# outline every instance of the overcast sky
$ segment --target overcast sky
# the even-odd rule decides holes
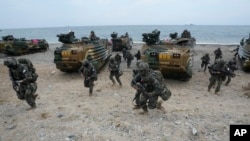
[[[204,25],[250,25],[250,0],[1,0],[0,5],[0,29],[9,28],[18,28],[41,27],[87,26],[106,25],[183,25],[187,24]]]

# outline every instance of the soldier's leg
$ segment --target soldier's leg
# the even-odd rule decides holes
[[[118,72],[115,76],[116,79],[120,86],[122,86],[122,82],[121,84],[119,73]]]
[[[113,86],[115,84],[114,77],[113,79],[114,74],[110,72],[110,77],[109,75],[110,80],[113,82]]]
[[[133,100],[134,102],[135,100],[135,104],[133,108],[134,109],[140,109],[141,108],[140,103],[140,99],[139,99],[141,92],[137,91]]]
[[[206,71],[207,67],[208,64],[204,64],[204,73]]]
[[[94,82],[93,80],[90,80],[89,85],[89,96],[92,96],[93,92]]]
[[[215,90],[215,94],[220,91],[221,83],[222,85],[222,80],[221,79],[217,79],[217,86]]]
[[[23,100],[25,100],[25,95],[26,87],[22,85],[20,85],[18,91],[16,91],[16,96],[17,94],[18,99]]]
[[[141,94],[139,98],[140,104],[141,108],[142,106],[143,112],[140,112],[140,114],[147,114],[148,113],[148,109],[146,104],[148,99],[148,97],[142,94]]]
[[[209,81],[208,90],[209,92],[211,88],[216,82],[216,80],[214,76],[211,76],[209,79],[210,83]]]
[[[153,97],[149,97],[148,108],[151,109],[155,109],[157,106],[158,96],[151,96]]]
[[[225,84],[225,86],[229,86],[228,85],[231,81],[231,76],[226,77],[228,78]]]
[[[37,98],[33,95],[35,93],[36,89],[37,88],[33,88],[35,87],[31,85],[33,84],[28,84],[26,85],[25,98],[26,102],[31,106],[31,109],[35,109],[36,107],[35,99]]]

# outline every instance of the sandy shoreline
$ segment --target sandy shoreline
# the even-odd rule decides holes
[[[183,140],[188,141],[225,141],[229,140],[229,126],[232,124],[250,124],[249,98],[245,96],[246,91],[242,89],[242,85],[246,85],[249,81],[249,74],[239,70],[236,71],[236,77],[232,79],[231,83],[227,86],[222,85],[219,95],[214,95],[214,89],[207,93],[209,73],[202,72],[200,67],[201,59],[202,54],[209,53],[211,58],[212,63],[214,59],[213,52],[216,48],[221,47],[223,54],[223,58],[227,60],[232,58],[234,53],[232,51],[237,45],[218,45],[200,44],[194,47],[193,77],[189,81],[185,82],[168,78],[164,81],[173,94],[169,100],[163,103],[167,113],[165,114],[156,110],[149,110],[149,115],[139,115],[140,110],[132,110],[132,100],[136,91],[129,85],[132,78],[132,70],[135,66],[135,59],[132,63],[132,69],[127,69],[124,60],[122,63],[122,68],[125,72],[121,79],[124,87],[115,86],[111,86],[112,82],[108,79],[109,73],[106,67],[99,75],[98,79],[95,83],[94,94],[93,98],[88,96],[88,89],[83,87],[83,81],[78,73],[63,73],[56,69],[53,60],[54,49],[62,44],[57,43],[50,44],[50,48],[47,52],[27,55],[18,57],[26,57],[32,60],[39,75],[37,92],[39,96],[37,100],[37,109],[30,111],[26,111],[28,105],[23,101],[18,100],[9,80],[7,68],[2,64],[4,55],[0,56],[0,77],[2,81],[0,83],[0,141],[13,140],[25,141],[30,140],[38,140],[47,141],[51,140],[100,141],[106,140],[113,141],[123,141],[132,140],[143,141],[147,140],[152,141],[179,141]],[[142,44],[135,44],[131,50],[134,54],[140,48]]]

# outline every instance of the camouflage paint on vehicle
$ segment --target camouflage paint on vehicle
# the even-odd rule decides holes
[[[244,39],[244,38],[241,40],[238,52],[238,57],[243,71],[249,72],[250,70],[250,35],[249,33],[249,37],[248,39]]]
[[[0,47],[2,52],[9,55],[20,55],[32,53],[41,52],[46,51],[49,47],[49,45],[45,39],[34,39],[26,40],[25,38],[21,38],[19,39],[15,38],[11,35],[7,35],[9,36],[2,36],[3,40],[0,41]]]
[[[112,50],[115,51],[122,51],[124,47],[126,50],[130,50],[132,48],[133,42],[132,38],[128,36],[127,32],[126,34],[119,37],[116,36],[118,36],[117,33],[113,32],[111,35],[112,39],[111,38],[112,44]]]
[[[150,68],[156,70],[160,70],[162,74],[166,77],[178,78],[184,80],[188,79],[192,77],[192,73],[193,53],[193,48],[195,44],[195,39],[193,38],[180,38],[172,39],[167,41],[156,39],[159,38],[160,33],[158,30],[154,30],[153,32],[148,35],[144,34],[143,36],[150,36],[154,38],[155,39],[145,38],[142,40],[146,42],[146,44],[144,44],[141,50],[142,54],[142,59],[143,61],[148,63]]]
[[[66,42],[62,41],[60,42],[64,42],[62,46],[61,47],[57,47],[54,53],[54,63],[56,64],[56,68],[64,72],[69,72],[76,71],[81,67],[82,63],[85,59],[91,60],[92,64],[96,67],[97,72],[101,71],[100,70],[105,64],[108,60],[111,55],[111,50],[109,45],[108,47],[108,40],[106,39],[99,39],[92,41],[85,37],[80,40],[74,39],[74,41],[65,43]]]

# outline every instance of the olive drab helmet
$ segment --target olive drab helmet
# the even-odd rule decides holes
[[[149,67],[148,63],[142,62],[140,63],[139,63],[138,67],[140,75],[143,76],[147,76],[148,75],[150,70]]]
[[[4,65],[10,68],[13,68],[17,66],[17,60],[15,58],[11,57],[8,57],[4,59]]]
[[[89,67],[90,64],[88,60],[84,60],[82,63],[83,66],[85,67]]]
[[[114,57],[110,57],[110,63],[114,63],[115,59]]]

